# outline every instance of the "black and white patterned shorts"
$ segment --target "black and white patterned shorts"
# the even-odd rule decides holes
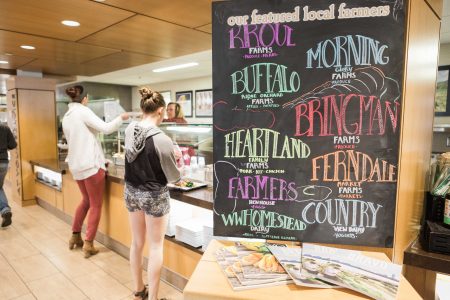
[[[126,206],[129,212],[133,212],[141,210],[146,214],[156,217],[160,217],[165,215],[169,213],[170,209],[170,196],[169,191],[167,187],[165,187],[159,191],[147,191],[139,189],[125,183],[124,195]]]

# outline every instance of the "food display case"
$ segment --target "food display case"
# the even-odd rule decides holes
[[[173,140],[174,144],[178,146],[183,153],[183,162],[185,166],[191,165],[191,157],[193,163],[208,165],[212,163],[213,144],[212,137],[212,124],[186,124],[162,123],[159,127],[163,132]],[[108,135],[100,135],[100,139],[106,158],[112,159],[114,163],[121,166],[123,162],[124,144],[125,130],[128,125],[134,118],[131,118],[125,122],[118,131]]]
[[[163,123],[160,126],[161,130],[167,135],[179,146],[183,153],[184,163],[188,165],[190,164],[190,158],[197,156],[197,163],[201,161],[203,156],[206,165],[212,163],[213,143],[212,128],[212,124],[185,124]],[[189,156],[189,158],[185,157],[186,152]]]

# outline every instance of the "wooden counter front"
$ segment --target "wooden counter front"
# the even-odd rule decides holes
[[[131,231],[128,218],[128,213],[123,198],[123,168],[119,167],[114,169],[110,172],[111,168],[108,168],[108,172],[103,200],[101,219],[99,225],[97,237],[99,241],[118,252],[123,256],[127,256],[131,242]],[[163,275],[170,274],[165,279],[177,287],[181,290],[184,286],[194,270],[201,257],[200,251],[194,248],[172,238],[166,237],[164,244],[164,265],[165,271]],[[36,197],[44,202],[48,205],[55,208],[60,211],[59,218],[62,214],[64,220],[71,222],[75,213],[77,207],[82,197],[76,182],[72,177],[71,173],[68,171],[63,174],[62,193],[39,182],[36,184],[37,190]],[[186,194],[178,192],[171,193],[171,197],[176,200],[193,204],[200,203],[202,207],[210,205],[212,209],[212,189],[203,189],[190,192]],[[144,251],[144,256],[147,256],[148,250],[148,244],[147,242]],[[34,162],[35,165],[43,166],[43,162]],[[54,166],[58,166],[49,162],[45,167]]]
[[[241,299],[251,300],[272,299],[300,299],[317,300],[322,299],[333,300],[371,299],[366,296],[348,289],[324,289],[301,287],[293,284],[282,286],[278,286],[239,291],[233,291],[230,286],[225,276],[216,261],[211,257],[215,251],[227,243],[217,241],[213,240],[209,245],[205,253],[196,268],[183,292],[185,300],[207,300],[212,299],[216,300]],[[396,299],[412,300],[421,298],[407,280],[402,275],[398,292]],[[363,252],[364,255],[387,261],[389,261],[388,257],[382,253],[372,252]]]

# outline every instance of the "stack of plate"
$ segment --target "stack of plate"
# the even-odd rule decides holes
[[[171,199],[170,205],[171,205],[168,223],[167,226],[166,235],[169,236],[173,237],[175,234],[176,229],[175,227],[177,223],[192,218],[192,206],[179,201],[178,201]]]
[[[196,248],[203,245],[203,220],[200,218],[192,218],[187,220],[176,223],[176,229],[175,238],[180,241],[190,245]]]
[[[205,251],[206,251],[206,249],[211,240],[214,239],[213,230],[213,216],[211,215],[210,217],[206,218],[203,219],[203,241],[202,250]]]

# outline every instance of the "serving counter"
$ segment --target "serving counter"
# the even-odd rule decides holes
[[[66,164],[55,160],[32,160],[31,164],[35,170],[35,197],[38,204],[71,225],[74,215],[81,198],[81,193]],[[124,167],[110,165],[107,172],[106,185],[103,202],[102,213],[96,240],[127,258],[131,241],[131,231],[129,226],[128,215],[123,199],[124,177]],[[182,290],[193,272],[203,253],[201,249],[193,247],[174,238],[166,236],[164,248],[164,267],[162,273],[162,278],[176,287]],[[213,195],[212,188],[203,188],[187,192],[182,192],[173,190],[169,191],[172,199],[192,205],[197,209],[202,210],[207,209],[212,211],[213,203]],[[40,176],[45,179],[39,179],[37,170],[42,173],[46,171],[61,175],[61,185],[53,184],[47,175]],[[143,252],[147,254],[147,245]],[[68,239],[71,233],[68,232]]]

